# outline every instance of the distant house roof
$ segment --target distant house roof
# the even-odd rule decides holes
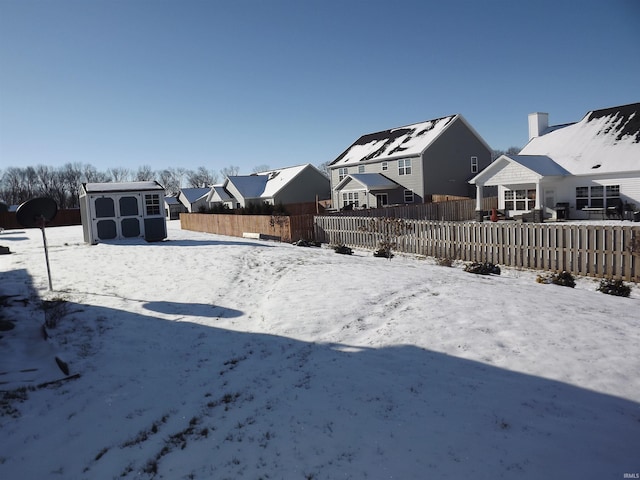
[[[144,181],[142,182],[116,182],[94,183],[83,183],[84,190],[88,193],[95,193],[127,191],[140,191],[161,190],[165,190],[157,181]]]
[[[234,199],[224,188],[222,184],[218,185],[213,185],[207,197],[207,202],[213,203],[218,202],[224,202],[229,201]]]
[[[178,199],[174,196],[166,196],[165,199],[165,203],[168,205],[181,205],[181,204]]]
[[[365,173],[361,174],[352,174],[348,175],[336,186],[335,190],[340,190],[351,181],[354,181],[360,184],[370,191],[379,190],[387,190],[400,187],[400,185],[382,174],[378,173]]]
[[[232,183],[244,198],[272,198],[286,185],[305,169],[315,167],[310,164],[306,164],[296,166],[262,172],[256,174],[239,176],[228,176],[224,185],[226,187],[227,182]]]
[[[211,188],[185,188],[180,190],[179,195],[181,195],[191,204],[195,202],[208,194]]]
[[[631,171],[640,171],[640,103],[626,105],[593,111],[586,114],[580,122],[548,128],[542,135],[534,138],[520,151],[519,156],[532,156],[536,155],[547,156],[560,166],[575,175],[609,173]]]
[[[351,164],[375,159],[379,161],[388,158],[399,158],[419,155],[457,118],[463,118],[459,115],[452,115],[423,122],[373,133],[362,136],[335,160],[329,166],[334,166]]]

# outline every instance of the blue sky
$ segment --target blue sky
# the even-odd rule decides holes
[[[523,146],[527,140],[527,113],[548,111],[552,125],[579,120],[588,110],[640,102],[640,0],[541,0],[524,2],[511,0],[384,1],[366,0],[0,0],[0,170],[9,166],[62,165],[69,162],[89,163],[102,170],[150,165],[155,171],[171,167],[220,169],[235,164],[245,174],[258,165],[277,167],[332,161],[360,135],[461,112],[493,149]]]

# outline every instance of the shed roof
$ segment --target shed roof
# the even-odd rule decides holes
[[[143,191],[160,190],[164,191],[164,187],[155,181],[143,181],[141,182],[115,182],[93,183],[83,183],[82,185],[85,192],[90,193],[124,192]]]

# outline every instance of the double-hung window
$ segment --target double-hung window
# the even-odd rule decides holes
[[[406,189],[405,191],[404,189],[404,202],[407,203],[413,203],[414,201],[414,192],[411,190]]]
[[[348,172],[348,168],[344,167],[338,169],[338,181],[341,181],[347,176]]]
[[[411,158],[406,158],[408,159],[402,159],[398,160],[398,174],[401,175],[411,175],[412,171],[411,162]]]
[[[476,156],[471,156],[471,173],[477,173],[478,171],[478,157]]]
[[[386,162],[382,162],[381,167],[382,171],[387,171],[388,169],[388,162],[384,161]]]
[[[358,168],[358,173],[360,174],[365,173],[365,166],[363,165],[359,165]]]

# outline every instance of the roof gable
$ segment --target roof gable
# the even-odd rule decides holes
[[[180,190],[179,195],[185,198],[189,203],[193,203],[200,199],[209,193],[210,188],[185,188]]]
[[[525,155],[502,155],[486,168],[472,179],[468,182],[474,184],[480,184],[488,186],[493,186],[505,184],[514,184],[536,180],[543,177],[568,175],[570,173],[547,156]]]
[[[336,185],[335,189],[338,190],[344,189],[348,184],[353,182],[357,183],[362,187],[364,187],[369,190],[385,190],[398,188],[400,185],[382,174],[378,173],[365,173],[361,174],[349,174],[340,182]]]
[[[406,126],[369,134],[362,136],[335,160],[329,165],[334,166],[351,164],[375,159],[381,161],[388,158],[396,158],[419,155],[432,143],[437,139],[440,135],[459,115],[453,115]]]
[[[310,163],[302,165],[267,171],[249,175],[229,176],[225,181],[225,187],[227,183],[231,183],[243,198],[272,198],[303,171],[308,168],[315,169]],[[323,174],[318,171],[319,176]]]
[[[580,175],[635,171],[640,171],[640,102],[606,109],[592,111],[586,114],[582,120],[576,123],[549,129],[548,133],[532,139],[521,151],[519,155],[544,155],[549,157],[572,174]]]

